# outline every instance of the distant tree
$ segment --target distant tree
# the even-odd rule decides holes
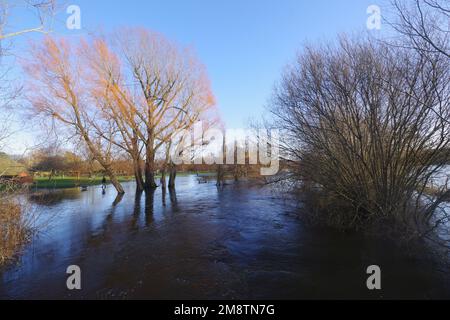
[[[77,174],[77,176],[79,176],[83,169],[83,162],[84,162],[82,158],[74,153],[69,151],[66,151],[63,156],[64,165],[66,171],[70,171]]]
[[[63,156],[56,155],[52,156],[51,155],[49,156],[45,156],[40,159],[31,169],[35,171],[43,171],[50,172],[49,179],[52,179],[58,172],[62,172],[67,171],[68,167],[64,160],[65,160]]]

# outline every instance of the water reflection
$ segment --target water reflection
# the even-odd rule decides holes
[[[177,211],[178,209],[178,202],[176,193],[176,189],[174,188],[170,188],[169,190],[170,200],[172,208],[172,210]]]
[[[31,203],[44,206],[53,206],[69,199],[73,199],[74,200],[80,198],[80,191],[77,189],[69,189],[71,190],[58,191],[44,190],[31,194],[28,198]]]
[[[142,191],[138,191],[135,193],[134,208],[133,213],[130,226],[131,226],[131,230],[135,230],[139,228],[138,227],[139,218],[141,214],[141,201],[143,192]]]
[[[297,208],[288,201],[275,198],[270,189],[250,187],[244,183],[232,184],[219,189],[212,183],[198,185],[194,177],[180,177],[176,190],[135,193],[135,184],[125,183],[126,194],[118,202],[113,188],[108,188],[103,195],[100,188],[91,188],[85,192],[66,190],[48,195],[45,202],[33,197],[35,206],[45,215],[55,215],[51,225],[24,250],[19,263],[0,272],[0,298],[140,298],[179,299],[206,298],[222,299],[285,298],[381,298],[450,297],[449,274],[437,272],[435,266],[423,252],[413,259],[392,243],[364,237],[359,234],[343,234],[324,229],[317,229],[303,226],[296,214]],[[384,289],[382,293],[370,292],[365,288],[365,269],[370,263],[382,266]],[[83,291],[70,293],[65,287],[67,265],[80,265],[83,276]]]
[[[153,221],[154,208],[155,190],[149,190],[145,192],[145,218],[146,226],[149,226]]]

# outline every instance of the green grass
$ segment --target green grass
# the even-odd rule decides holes
[[[33,188],[57,189],[72,188],[83,186],[88,186],[101,185],[103,177],[99,176],[90,178],[85,177],[81,177],[78,179],[75,177],[67,177],[57,176],[49,180],[48,177],[35,177],[34,179]],[[130,176],[119,176],[118,178],[119,182],[123,182],[134,181],[134,177]],[[191,175],[197,172],[177,172],[177,176],[179,177]],[[157,175],[154,179],[159,179],[161,175]],[[169,175],[167,171],[166,176],[167,180]],[[203,172],[198,173],[211,173],[210,172]],[[107,183],[110,183],[107,177]]]
[[[81,176],[79,180],[75,177],[54,177],[50,180],[45,177],[39,177],[34,179],[33,187],[36,188],[70,188],[85,186],[101,185],[103,177],[94,177],[90,178],[82,177]],[[134,177],[129,177],[121,176],[117,178],[121,182],[125,182],[134,180]],[[107,184],[111,183],[107,177]]]

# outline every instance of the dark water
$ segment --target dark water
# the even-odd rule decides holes
[[[159,189],[152,195],[135,196],[133,183],[125,184],[127,192],[120,203],[113,205],[115,194],[111,187],[104,196],[99,188],[92,188],[86,192],[75,190],[58,191],[50,196],[31,198],[43,214],[42,219],[52,217],[51,222],[25,249],[18,263],[0,271],[0,298],[8,299],[41,298],[76,299],[90,298],[109,299],[224,299],[375,298],[450,298],[450,277],[446,270],[441,269],[425,254],[407,255],[404,248],[397,248],[392,242],[304,226],[297,217],[297,208],[268,189],[250,187],[244,183],[233,184],[219,190],[213,183],[197,184],[195,177],[179,177],[176,193],[163,195]],[[366,267],[372,264],[380,265],[382,273],[382,290],[374,292],[366,288]],[[69,291],[66,287],[66,268],[70,265],[79,265],[82,271],[82,291]]]

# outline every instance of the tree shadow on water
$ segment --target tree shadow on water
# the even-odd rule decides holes
[[[178,209],[178,201],[176,192],[175,188],[168,188],[169,192],[169,197],[171,205],[171,207],[173,211],[177,211]],[[166,203],[166,198],[167,192],[166,188],[162,188],[162,203],[163,207],[166,207],[167,201]]]
[[[137,229],[138,227],[139,218],[141,214],[141,202],[143,191],[139,191],[138,189],[135,194],[134,205],[132,217],[131,222],[131,229]]]
[[[145,192],[145,225],[147,226],[151,225],[154,220],[153,213],[154,215],[154,200],[155,190],[149,190]]]
[[[154,197],[155,191],[153,190],[144,192],[142,191],[137,191],[135,195],[133,213],[131,221],[131,228],[134,229],[138,227],[139,221],[142,211],[142,206],[141,204],[142,200],[142,196],[145,192],[144,215],[145,213],[145,226],[148,226],[152,224],[154,220],[153,213],[154,215]]]
[[[178,201],[176,192],[175,188],[169,188],[169,192],[170,200],[172,207],[173,211],[178,211]]]

